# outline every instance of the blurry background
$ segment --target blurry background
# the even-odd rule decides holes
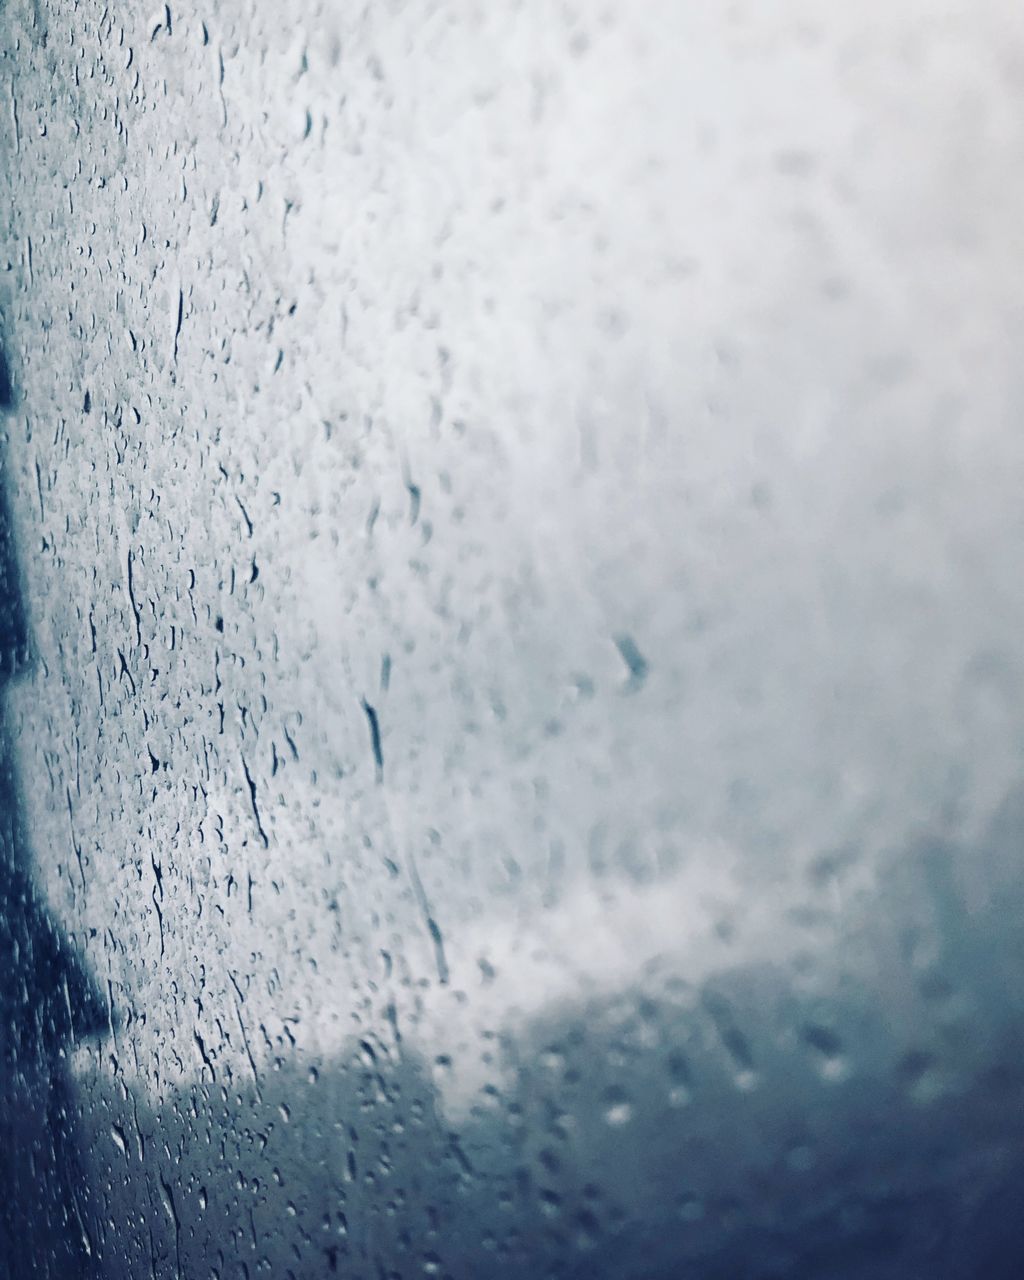
[[[1012,1276],[1022,1265],[1022,837],[1024,438],[1018,428],[1024,220],[1024,17],[996,0],[876,0],[844,9],[804,3],[317,3],[124,6],[9,0],[1,12],[6,202],[0,254],[5,373],[5,764],[4,1041],[19,1046],[2,1107],[34,1136],[10,1139],[20,1187],[51,1186],[37,1204],[7,1197],[10,1274],[133,1276]]]

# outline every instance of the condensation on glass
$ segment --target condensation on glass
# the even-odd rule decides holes
[[[1006,1277],[1024,1274],[1024,964],[1022,258],[1024,232],[1024,18],[1003,0],[869,0],[857,5],[509,0],[167,4],[8,0],[0,12],[2,510],[0,514],[0,1052],[0,1276],[395,1280]]]

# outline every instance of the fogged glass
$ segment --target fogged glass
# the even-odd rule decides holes
[[[1024,891],[1021,281],[1024,216],[1024,10],[1000,0],[866,0],[856,5],[509,0],[168,4],[10,0],[0,9],[2,446],[0,533],[0,1276],[449,1280],[1016,1277],[1024,1273]]]

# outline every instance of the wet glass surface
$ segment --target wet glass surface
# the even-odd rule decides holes
[[[10,196],[0,216],[0,1277],[347,1277],[351,1280],[1018,1277],[1024,1269],[1024,881],[1021,298],[1024,17],[996,0],[870,0],[862,6],[548,3],[110,5],[11,0],[0,9],[0,140]]]

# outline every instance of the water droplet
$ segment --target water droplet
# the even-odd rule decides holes
[[[615,1088],[608,1091],[605,1095],[604,1117],[607,1124],[614,1128],[623,1127],[631,1121],[633,1113],[633,1107],[626,1094],[621,1089]]]

